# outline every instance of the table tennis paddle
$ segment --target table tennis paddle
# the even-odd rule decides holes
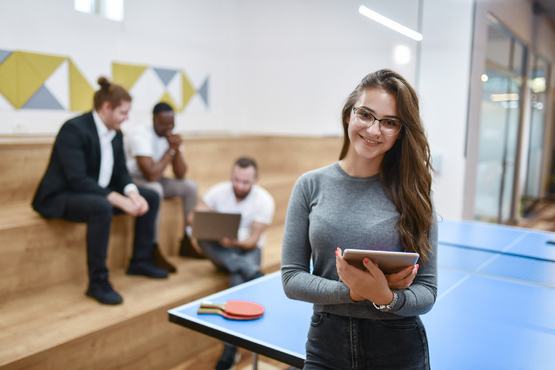
[[[238,320],[242,321],[253,320],[260,318],[262,314],[257,315],[245,316],[237,316],[229,314],[226,312],[218,308],[206,308],[200,307],[196,310],[198,314],[216,314],[222,316],[227,319],[232,320]]]
[[[249,301],[237,300],[229,300],[225,303],[201,302],[200,308],[210,308],[219,309],[224,312],[230,315],[235,316],[261,316],[264,312],[264,307],[257,303]]]

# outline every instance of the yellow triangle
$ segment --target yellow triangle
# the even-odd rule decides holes
[[[196,90],[191,83],[183,71],[181,71],[182,79],[182,105],[179,111],[183,111],[196,92]]]
[[[19,52],[15,52],[17,55],[17,73],[18,87],[16,108],[19,109],[34,95],[43,84],[45,80],[42,77],[30,62]]]
[[[18,61],[19,57],[16,53],[12,53],[8,58],[7,57],[1,65],[0,63],[0,92],[14,107],[18,108],[22,106],[18,102],[18,81],[17,77],[18,65]]]
[[[41,77],[41,87],[50,75],[68,58],[66,57],[55,56],[49,55],[26,52],[15,52],[20,54],[28,63],[35,71],[37,75]]]
[[[113,82],[120,85],[129,91],[136,82],[141,76],[148,66],[133,65],[117,63],[112,63],[112,76]]]
[[[163,95],[160,99],[159,102],[167,103],[168,104],[175,110],[177,106],[175,102],[166,90]]]
[[[69,60],[69,70],[70,110],[75,111],[88,111],[92,109],[93,105],[94,90],[86,79],[71,60]]]
[[[0,87],[0,91],[6,98],[16,109],[20,109],[37,91],[66,58],[62,57],[26,52],[16,51],[11,54],[2,64],[0,70],[0,79],[3,83]]]

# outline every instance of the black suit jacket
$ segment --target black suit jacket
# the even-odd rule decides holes
[[[47,218],[59,218],[63,216],[69,195],[73,193],[87,193],[105,196],[114,191],[122,193],[125,186],[132,182],[126,166],[123,144],[122,133],[118,131],[112,142],[114,157],[114,165],[110,184],[105,188],[99,187],[98,182],[100,167],[101,151],[99,138],[93,117],[92,112],[68,120],[61,128],[56,138],[48,167],[32,202],[33,208]]]

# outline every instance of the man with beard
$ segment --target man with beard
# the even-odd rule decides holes
[[[253,279],[262,275],[259,269],[261,258],[261,248],[264,242],[264,233],[273,218],[275,207],[275,203],[271,195],[264,189],[256,184],[258,180],[258,171],[255,160],[244,157],[237,160],[232,168],[231,181],[220,183],[213,186],[207,191],[203,198],[205,206],[200,206],[199,210],[211,210],[224,213],[241,213],[241,220],[238,233],[238,239],[232,240],[225,238],[218,241],[199,240],[198,243],[205,255],[221,270],[229,272],[230,276],[229,285],[234,286]]]
[[[205,210],[209,209],[224,213],[241,213],[241,218],[237,239],[233,240],[225,238],[218,241],[199,240],[198,243],[204,255],[212,261],[218,269],[230,274],[229,285],[234,286],[264,275],[260,272],[261,248],[264,242],[264,233],[271,222],[275,211],[275,202],[271,195],[264,189],[256,184],[258,180],[258,171],[255,160],[244,157],[237,160],[232,168],[231,181],[226,182],[215,185],[208,190],[203,199],[205,205],[197,207],[198,210]],[[234,346],[226,344],[223,353],[216,367],[217,370],[233,368],[239,359],[239,354]]]

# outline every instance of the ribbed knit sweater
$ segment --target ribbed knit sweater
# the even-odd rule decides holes
[[[351,300],[348,287],[340,281],[335,265],[335,251],[337,247],[343,249],[368,249],[392,251],[404,251],[396,226],[400,216],[392,202],[385,195],[378,175],[366,178],[351,177],[336,163],[329,166],[306,173],[300,177],[294,186],[287,211],[282,252],[282,276],[284,291],[288,297],[313,303],[315,311],[360,318],[379,319],[395,319],[401,316],[414,316],[428,312],[435,302],[437,290],[437,221],[430,232],[430,241],[433,248],[428,262],[419,261],[419,269],[412,285],[406,289],[397,290],[398,298],[391,312],[380,312],[368,301],[355,302]],[[312,255],[313,271],[309,269]]]

